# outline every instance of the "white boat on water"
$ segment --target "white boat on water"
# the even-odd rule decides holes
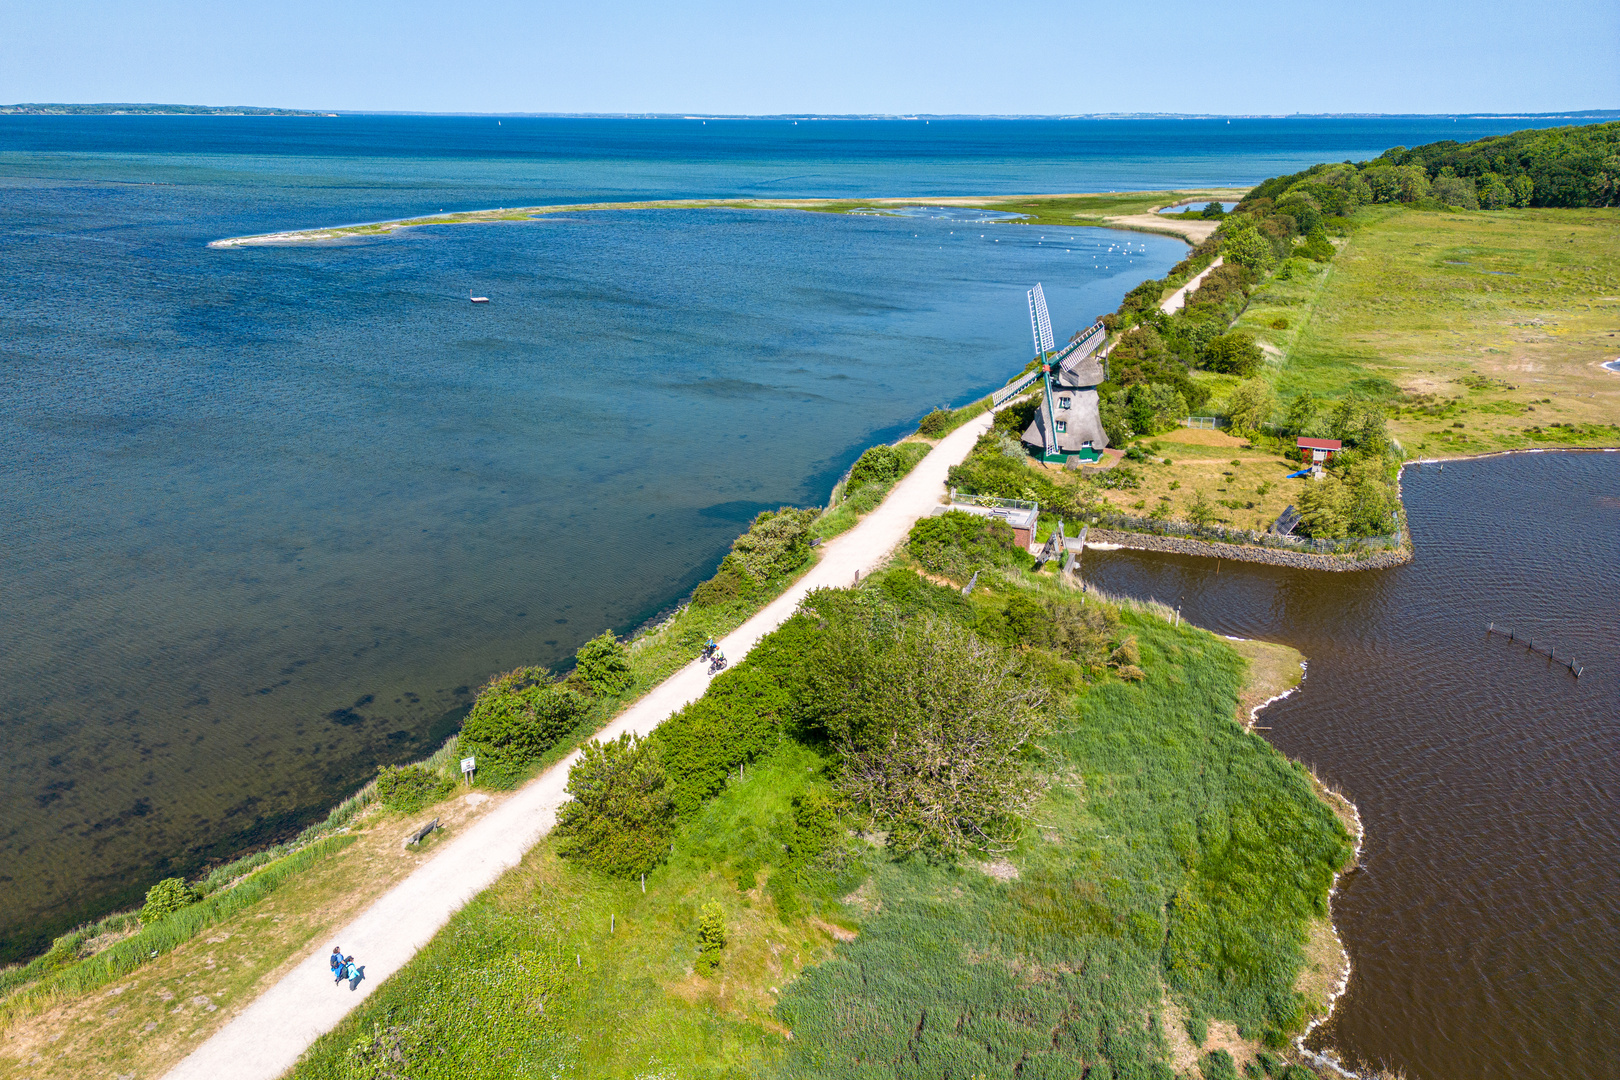
[[[474,297],[470,297],[470,301],[475,304],[489,303],[490,302],[488,297],[472,296]]]

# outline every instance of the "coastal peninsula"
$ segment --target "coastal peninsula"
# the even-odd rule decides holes
[[[934,413],[912,439],[864,453],[827,510],[763,512],[680,614],[632,643],[595,639],[566,678],[530,667],[491,679],[457,741],[423,764],[393,771],[293,853],[309,866],[227,911],[224,901],[279,863],[249,865],[176,911],[74,940],[6,998],[12,1046],[33,1051],[116,995],[130,1004],[77,1050],[111,1066],[130,1052],[118,1028],[189,1007],[200,1038],[273,984],[295,996],[337,928],[391,978],[311,1046],[294,1076],[413,1067],[465,1072],[504,1053],[528,1067],[634,1076],[672,1058],[706,1068],[833,1077],[894,1059],[994,1075],[1109,1073],[1307,1076],[1293,1043],[1343,986],[1343,954],[1332,941],[1327,890],[1355,857],[1355,813],[1250,730],[1254,707],[1291,688],[1300,658],[1286,649],[1217,639],[1164,607],[1096,596],[982,514],[931,512],[946,485],[988,500],[1041,484],[1042,503],[1102,519],[1099,500],[1139,511],[1161,476],[1165,511],[1143,515],[1143,531],[1184,522],[1213,536],[1267,516],[1245,501],[1300,437],[1340,443],[1321,480],[1297,476],[1311,541],[1363,540],[1400,519],[1393,483],[1411,441],[1489,450],[1613,443],[1613,390],[1566,402],[1549,364],[1581,366],[1558,341],[1602,355],[1589,295],[1564,280],[1611,281],[1611,208],[1459,207],[1455,174],[1379,189],[1393,163],[1343,172],[1330,165],[1249,192],[1166,280],[1144,282],[1112,316],[1107,420],[1120,433],[1118,458],[1093,475],[1034,460],[1017,445],[1033,401]],[[503,864],[414,911],[434,940],[387,944],[402,924],[335,902],[351,850],[388,866],[406,893],[426,851],[450,856],[526,820]],[[1441,360],[1421,328],[1378,321],[1436,280],[1453,282],[1461,348]],[[1510,334],[1499,325],[1532,300],[1587,335]],[[283,904],[291,929],[256,939],[248,903]],[[718,637],[731,669],[689,666],[705,636]],[[460,755],[480,761],[476,791],[455,790]],[[196,1043],[177,1037],[149,1059],[167,1065]],[[1500,298],[1487,276],[1521,276],[1523,293]],[[202,1056],[180,1068],[217,1076],[221,1058]],[[1344,349],[1350,334],[1371,339],[1365,354]],[[1464,321],[1495,311],[1470,340]],[[1213,423],[1193,428],[1197,396]]]

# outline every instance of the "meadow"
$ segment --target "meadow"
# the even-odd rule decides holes
[[[1352,391],[1388,404],[1391,432],[1409,452],[1426,457],[1458,456],[1509,449],[1620,445],[1620,376],[1599,366],[1620,356],[1620,211],[1612,208],[1445,211],[1373,207],[1359,211],[1319,290],[1261,288],[1237,324],[1280,352],[1274,380],[1284,402],[1303,392],[1334,398]],[[1290,330],[1280,333],[1268,325],[1278,317],[1289,319]]]
[[[788,725],[753,760],[736,759],[717,793],[679,821],[668,856],[643,877],[608,875],[560,854],[555,834],[453,921],[421,955],[303,1058],[297,1077],[455,1076],[475,1067],[487,1076],[1099,1076],[1174,1076],[1216,1049],[1245,1064],[1267,1045],[1277,1050],[1321,1003],[1295,990],[1311,974],[1304,950],[1325,919],[1327,887],[1349,855],[1348,837],[1305,773],[1239,724],[1238,706],[1298,681],[1297,653],[1251,643],[1251,654],[1286,653],[1254,668],[1227,642],[1189,625],[1174,626],[1160,608],[1086,600],[1122,666],[1098,668],[1051,654],[1032,659],[1062,691],[1047,731],[1028,747],[1028,765],[1043,792],[1009,849],[959,857],[897,853],[861,808],[840,799],[838,751]],[[1003,637],[1028,605],[1077,602],[1079,594],[1048,571],[986,570],[973,595],[922,579],[905,559],[849,595],[884,612],[879,625],[942,617]],[[756,655],[767,672],[796,669],[812,628],[800,620],[763,641]],[[839,838],[802,857],[803,806],[839,804]],[[707,910],[720,911],[724,940],[714,972],[703,971],[699,929]]]

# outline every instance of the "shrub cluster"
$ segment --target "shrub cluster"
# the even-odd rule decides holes
[[[578,761],[571,767],[566,790],[573,798],[559,810],[555,830],[561,853],[609,874],[628,876],[649,871],[661,861],[667,850],[676,819],[659,741],[626,734],[611,742],[593,741],[585,746]]]
[[[480,692],[462,727],[459,745],[466,754],[476,757],[480,783],[498,788],[515,782],[524,768],[542,756],[573,729],[590,705],[587,697],[555,681],[542,667],[523,667],[494,677]]]
[[[183,878],[173,877],[161,880],[149,889],[145,898],[145,903],[139,914],[142,925],[152,924],[186,907],[196,903],[202,898]]]
[[[633,679],[626,646],[618,640],[611,630],[605,630],[601,635],[588,641],[577,650],[575,673],[592,693],[608,696],[622,693],[631,686]]]
[[[1029,565],[1029,555],[1019,547],[1013,530],[1003,520],[957,511],[949,511],[941,515],[919,519],[910,531],[907,550],[926,570],[959,580],[966,580],[976,570],[990,566]]]
[[[730,552],[722,561],[715,575],[694,589],[692,600],[694,607],[715,606],[751,596],[769,581],[798,569],[809,559],[810,547],[809,528],[819,512],[815,510],[784,507],[779,510],[763,512],[756,517],[748,531],[734,541]]]
[[[380,765],[376,779],[376,794],[378,801],[391,810],[404,813],[413,813],[441,799],[454,790],[455,780],[418,764],[412,764],[401,767]]]

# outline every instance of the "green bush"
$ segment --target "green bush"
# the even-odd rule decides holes
[[[602,634],[585,643],[576,653],[576,672],[593,692],[604,695],[618,694],[629,688],[633,681],[633,675],[629,662],[627,649],[610,630],[605,630]]]
[[[698,585],[694,590],[691,599],[692,606],[699,608],[720,606],[752,594],[755,588],[754,582],[745,574],[734,568],[723,564],[714,576]]]
[[[978,568],[993,566],[1030,566],[1029,554],[1020,548],[1012,529],[1002,520],[956,511],[949,511],[940,515],[921,519],[909,530],[908,551],[926,570],[964,581]]]
[[[691,703],[661,724],[656,733],[669,785],[669,795],[677,814],[691,814],[724,785],[727,777],[741,764],[751,761],[775,744],[788,701],[777,681],[751,659],[715,678],[703,698]]]
[[[566,789],[573,799],[559,810],[555,830],[561,855],[615,876],[631,876],[652,870],[667,854],[675,820],[658,743],[626,734],[613,742],[591,741],[571,769]]]
[[[727,561],[732,561],[758,585],[796,570],[808,560],[810,551],[808,529],[820,511],[784,507],[775,512],[765,511],[756,517],[749,530],[735,541]]]
[[[543,668],[525,666],[495,677],[482,690],[462,726],[459,745],[464,752],[477,758],[479,782],[491,786],[505,786],[515,781],[523,768],[544,754],[573,729],[590,705],[585,696],[555,682]]]
[[[145,903],[139,915],[142,925],[148,925],[163,919],[187,906],[197,903],[201,898],[194,889],[181,878],[165,878],[150,888],[146,894]]]
[[[870,482],[889,483],[895,480],[903,467],[904,459],[899,450],[892,446],[882,445],[871,447],[861,454],[851,469],[847,489],[851,490]]]
[[[1208,1038],[1208,1024],[1205,1018],[1195,1015],[1189,1015],[1185,1018],[1184,1025],[1188,1035],[1196,1047],[1201,1047]]]
[[[726,943],[723,907],[717,902],[709,901],[702,906],[697,932],[697,943],[698,953],[696,969],[700,974],[711,975],[718,969],[721,951]]]
[[[445,797],[455,788],[455,780],[418,764],[412,764],[401,767],[380,765],[376,779],[376,794],[379,801],[389,809],[403,813],[413,813]]]
[[[1246,378],[1258,371],[1264,362],[1264,355],[1251,335],[1240,332],[1233,332],[1216,337],[1209,342],[1204,354],[1204,362],[1209,369],[1218,373],[1235,375]]]
[[[947,433],[951,425],[952,411],[944,408],[936,408],[922,418],[918,425],[918,433],[926,437],[935,438]]]

